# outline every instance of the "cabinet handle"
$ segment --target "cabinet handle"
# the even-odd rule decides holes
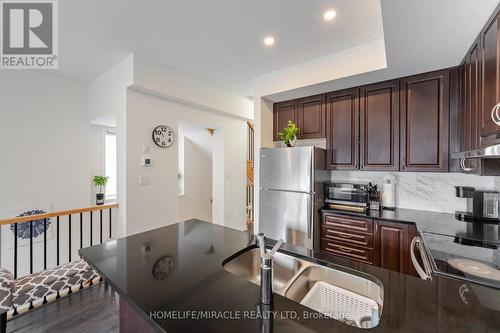
[[[468,172],[472,171],[472,168],[468,167],[465,166],[465,162],[466,162],[465,158],[462,158],[460,161],[460,165],[463,171]]]
[[[470,291],[467,286],[466,284],[462,284],[460,288],[459,289],[459,294],[461,299],[465,305],[469,305],[469,302],[467,297],[466,294],[470,293]]]
[[[338,235],[341,237],[350,239],[351,237],[352,239],[352,235],[351,235],[344,233],[340,233],[339,231]]]
[[[353,250],[340,246],[337,247],[342,251],[347,253],[351,253],[352,251]]]
[[[495,105],[492,110],[491,115],[492,120],[496,125],[500,126],[500,103],[499,103]]]

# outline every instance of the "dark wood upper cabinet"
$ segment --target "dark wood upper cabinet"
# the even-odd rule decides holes
[[[479,39],[477,39],[469,51],[466,57],[465,67],[466,75],[465,87],[466,101],[467,138],[466,145],[466,150],[478,148],[479,144],[479,135],[480,97],[480,46]]]
[[[361,87],[360,90],[360,169],[367,170],[399,170],[399,126],[400,115],[399,104],[399,80],[379,83]]]
[[[299,99],[297,102],[297,125],[300,129],[299,135],[298,139],[307,139],[324,138],[326,135],[326,117],[325,94],[314,96]]]
[[[465,60],[460,66],[458,72],[458,80],[459,98],[458,96],[459,104],[458,118],[459,126],[459,134],[458,138],[459,144],[459,149],[456,151],[463,151],[467,150],[469,140],[468,139],[468,125],[467,104],[466,91],[468,87],[466,83],[468,77],[465,64]]]
[[[460,151],[465,151],[479,147],[479,116],[480,112],[479,99],[480,84],[479,77],[479,66],[480,56],[479,39],[477,39],[467,54],[459,69],[459,108],[460,130]],[[481,174],[481,160],[475,159],[468,159],[466,160],[458,160],[458,172]]]
[[[401,120],[401,171],[423,171],[448,172],[448,152],[449,142],[448,138],[449,128],[449,70],[443,70],[409,77],[401,80],[400,94]]]
[[[327,124],[326,128],[327,138],[327,168],[333,170],[353,170],[358,168],[359,153],[358,149],[359,131],[359,88],[354,88],[331,93],[327,94]]]
[[[480,35],[481,53],[481,97],[480,128],[480,132],[481,136],[488,136],[500,132],[500,127],[493,122],[491,116],[492,110],[495,105],[500,102],[500,24],[500,10],[498,7],[493,16],[488,22]]]
[[[277,103],[274,104],[273,109],[273,140],[276,141],[282,140],[278,136],[278,132],[281,132],[288,125],[288,121],[293,121],[291,122],[297,123],[297,103],[294,99],[293,101],[289,101]]]

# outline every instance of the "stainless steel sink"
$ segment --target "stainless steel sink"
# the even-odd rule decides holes
[[[326,267],[279,252],[275,254],[273,262],[273,288],[274,292],[298,303],[300,303],[315,284],[320,281],[365,297],[377,303],[378,307],[376,314],[378,318],[374,319],[370,322],[365,322],[362,327],[365,328],[371,328],[376,326],[382,313],[384,292],[382,283],[378,280],[370,275],[340,266],[337,269]],[[260,254],[258,248],[251,248],[224,264],[223,268],[227,271],[239,276],[255,284],[260,285]],[[357,325],[353,322],[343,321],[347,324],[352,325]]]
[[[363,277],[350,273],[339,270],[327,268],[323,266],[312,264],[302,270],[285,291],[284,296],[296,302],[300,303],[305,296],[318,281],[321,281],[342,289],[347,290],[370,299],[376,302],[378,306],[378,320],[382,311],[383,303],[383,287],[377,283],[368,279],[367,276]]]
[[[226,263],[223,267],[225,270],[241,277],[255,284],[260,285],[260,254],[258,248],[252,248],[230,261]],[[291,256],[279,252],[275,254],[273,261],[273,290],[279,294],[283,294],[284,290],[288,283],[296,274],[302,266],[301,261]]]

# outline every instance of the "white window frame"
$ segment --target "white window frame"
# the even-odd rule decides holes
[[[106,136],[109,135],[114,135],[116,139],[116,130],[107,128],[103,130],[103,137],[102,135],[103,141],[103,149],[102,153],[103,159],[103,173],[106,177]],[[113,202],[117,200],[117,188],[116,190],[116,195],[112,196],[108,196],[108,195],[105,189],[105,201],[108,202]],[[115,162],[117,166],[117,161],[115,161]],[[116,177],[117,175],[117,169],[116,171]]]

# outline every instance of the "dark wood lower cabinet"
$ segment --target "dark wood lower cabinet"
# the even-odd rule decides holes
[[[413,238],[416,234],[416,230],[414,226],[409,224],[383,221],[376,221],[377,225],[378,233],[377,239],[378,243],[375,248],[379,266],[390,270],[408,274],[414,272],[416,273],[410,259],[410,244]]]
[[[416,271],[411,262],[410,257],[410,245],[413,238],[418,234],[415,226],[411,224],[385,221],[363,218],[351,217],[347,215],[339,214],[323,213],[322,217],[320,250],[329,253],[366,263],[378,266],[396,272],[417,276]]]

